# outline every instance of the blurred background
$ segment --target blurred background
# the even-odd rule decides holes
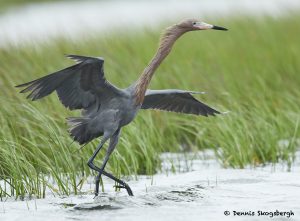
[[[179,88],[184,90],[207,91],[207,94],[196,97],[221,111],[230,111],[225,115],[209,118],[152,111],[141,111],[135,121],[124,129],[121,140],[108,165],[108,169],[119,176],[151,175],[162,171],[160,155],[164,152],[196,153],[205,149],[210,149],[223,167],[244,168],[248,166],[253,167],[281,162],[291,168],[299,145],[300,49],[299,39],[300,29],[300,0],[266,0],[262,1],[238,0],[136,1],[132,0],[94,1],[76,1],[0,0],[0,125],[0,178],[2,182],[0,196],[15,196],[34,195],[44,198],[46,189],[50,188],[53,193],[63,194],[78,193],[91,173],[85,163],[96,146],[97,140],[81,150],[69,137],[65,120],[66,116],[76,116],[80,112],[71,112],[63,107],[55,94],[37,102],[29,102],[14,86],[37,78],[72,64],[63,54],[75,54],[105,57],[105,71],[107,79],[120,87],[126,87],[135,80],[155,53],[162,30],[184,18],[192,17],[199,18],[205,22],[229,28],[228,32],[207,31],[186,34],[176,44],[173,51],[158,70],[151,84],[151,89]],[[172,171],[181,170],[173,166]]]
[[[144,0],[140,1],[131,0],[123,1],[119,0],[107,1],[103,0],[95,1],[91,1],[69,0],[65,1],[57,0],[53,1],[41,0],[15,0],[9,1],[1,0],[0,7],[1,18],[0,19],[0,28],[1,32],[0,41],[1,46],[9,42],[17,43],[22,42],[34,42],[58,36],[65,36],[69,38],[79,38],[90,35],[100,34],[109,31],[127,32],[136,30],[137,27],[148,28],[157,26],[163,22],[173,23],[183,18],[190,17],[201,18],[204,20],[210,18],[249,16],[258,16],[267,15],[272,17],[276,17],[286,15],[300,7],[299,1],[295,0],[271,0],[257,1],[243,0],[239,1],[233,0],[204,0],[200,1],[194,0],[189,0],[184,2],[172,0],[156,1],[148,1]]]

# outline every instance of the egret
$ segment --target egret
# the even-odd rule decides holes
[[[60,101],[67,108],[71,110],[82,109],[82,113],[80,117],[71,117],[67,118],[70,136],[81,145],[86,144],[96,138],[102,136],[101,141],[87,163],[90,168],[98,173],[95,180],[95,197],[99,192],[99,183],[102,174],[117,182],[119,188],[125,188],[130,196],[134,195],[128,184],[109,173],[104,169],[107,163],[118,142],[120,136],[121,128],[128,124],[133,120],[140,109],[154,109],[158,110],[189,114],[208,116],[213,116],[221,113],[191,96],[200,92],[173,89],[159,90],[153,90],[147,89],[155,71],[170,52],[176,40],[186,32],[193,31],[213,29],[218,30],[228,30],[225,28],[209,24],[195,19],[186,19],[178,23],[167,28],[161,37],[158,49],[154,56],[136,81],[127,88],[123,89],[118,88],[106,80],[103,69],[104,59],[99,57],[91,57],[75,55],[67,55],[67,57],[76,61],[75,65],[26,83],[16,86],[17,87],[25,87],[20,93],[31,92],[27,97],[33,101],[40,99],[56,91]],[[97,155],[105,143],[109,139],[109,143],[106,154],[100,167],[94,164],[94,160]]]

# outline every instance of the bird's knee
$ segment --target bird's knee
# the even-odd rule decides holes
[[[96,168],[95,167],[92,161],[90,159],[87,163],[87,166],[91,168],[92,169]]]

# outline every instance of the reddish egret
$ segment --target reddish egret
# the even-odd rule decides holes
[[[99,183],[102,174],[112,179],[117,183],[119,188],[125,188],[129,195],[134,195],[128,184],[104,170],[111,154],[117,145],[122,127],[128,124],[133,120],[140,109],[152,109],[207,116],[221,113],[194,98],[191,94],[197,94],[197,92],[172,89],[162,90],[151,90],[147,89],[154,73],[157,68],[170,52],[175,41],[186,32],[192,31],[212,29],[219,30],[228,30],[225,28],[212,25],[193,19],[186,19],[179,23],[168,27],[163,34],[157,51],[136,82],[124,89],[119,89],[105,79],[103,68],[104,59],[100,58],[72,55],[67,55],[67,57],[76,61],[75,65],[68,67],[64,69],[27,83],[16,86],[19,87],[27,87],[20,92],[22,93],[32,91],[27,97],[33,101],[44,97],[56,91],[59,98],[63,105],[71,110],[78,109],[83,109],[81,117],[71,117],[67,119],[69,126],[69,132],[73,139],[80,144],[86,144],[95,138],[102,136],[100,143],[87,163],[90,168],[98,172],[95,182],[95,194],[97,197],[99,190]],[[101,167],[94,165],[94,159],[105,143],[109,138],[110,142]]]

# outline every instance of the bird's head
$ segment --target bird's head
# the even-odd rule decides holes
[[[188,31],[205,30],[212,29],[216,30],[220,30],[227,31],[228,29],[219,26],[208,24],[202,21],[200,21],[196,19],[186,19],[176,24],[177,28],[181,29],[187,32]]]

